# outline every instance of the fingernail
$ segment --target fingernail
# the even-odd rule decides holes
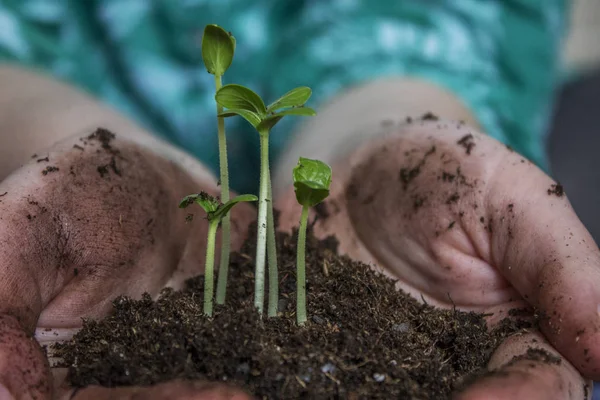
[[[0,400],[16,400],[4,385],[0,384]]]

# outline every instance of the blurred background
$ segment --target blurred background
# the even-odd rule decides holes
[[[566,69],[569,74],[557,100],[553,121],[548,144],[553,176],[564,185],[570,200],[579,216],[595,238],[596,242],[600,244],[600,65],[600,0],[573,0],[570,29],[563,51],[563,57]]]

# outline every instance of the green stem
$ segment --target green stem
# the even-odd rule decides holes
[[[302,325],[307,321],[306,298],[305,258],[305,248],[307,224],[309,207],[306,205],[303,206],[298,234],[297,253],[297,278],[296,276],[297,284],[297,321],[298,325]]]
[[[206,258],[204,281],[204,314],[208,316],[212,316],[213,310],[213,296],[214,274],[214,264],[215,246],[216,232],[219,223],[217,219],[209,222],[208,239],[207,238]]]
[[[222,220],[222,235],[219,274],[218,278],[216,300],[217,304],[224,304],[225,302],[228,276],[228,272],[230,252],[230,214],[228,213]],[[229,188],[228,161],[224,118],[217,116],[218,124],[218,143],[219,151],[220,171],[221,203],[226,203],[230,200]],[[215,84],[217,92],[222,86],[222,81],[221,76],[215,76]],[[217,115],[223,111],[223,107],[217,103]]]
[[[277,248],[276,245],[276,235],[274,221],[272,198],[272,188],[270,174],[269,170],[268,177],[268,194],[270,201],[267,207],[268,214],[267,217],[267,248],[269,272],[269,288],[268,311],[268,316],[273,317],[277,316],[279,299],[278,282]]]
[[[265,260],[266,252],[267,222],[267,213],[269,200],[268,181],[269,167],[268,132],[260,132],[260,178],[259,201],[257,236],[256,261],[255,280],[255,297],[254,304],[261,316],[263,315],[264,303]]]

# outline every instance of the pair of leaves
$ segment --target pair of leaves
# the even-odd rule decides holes
[[[288,92],[267,107],[260,96],[250,89],[240,85],[232,84],[227,84],[217,91],[215,98],[218,104],[228,110],[218,115],[222,117],[240,116],[250,123],[259,133],[267,133],[285,116],[291,115],[302,116],[314,116],[316,113],[311,107],[303,107],[310,97],[312,93],[311,89],[307,87],[298,87]]]
[[[293,172],[293,177],[295,192],[298,203],[304,206],[313,207],[328,197],[331,181],[332,171],[329,165],[321,161],[300,157],[299,161]]]
[[[251,202],[259,200],[255,195],[245,194],[247,195],[240,195],[230,200],[226,204],[221,203],[218,199],[203,192],[199,192],[201,193],[188,195],[182,199],[179,205],[180,208],[185,208],[195,203],[201,206],[203,210],[207,213],[207,217],[210,222],[217,220],[220,222],[235,205],[241,202]]]
[[[206,25],[202,39],[202,57],[208,72],[217,76],[222,76],[232,63],[236,45],[236,39],[222,28],[216,25]]]

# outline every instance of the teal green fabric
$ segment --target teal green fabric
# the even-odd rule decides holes
[[[0,59],[41,68],[96,95],[158,134],[193,153],[216,170],[218,159],[213,99],[214,83],[203,67],[199,47],[204,24],[216,23],[233,32],[238,42],[234,63],[223,80],[250,86],[269,101],[297,85],[309,85],[315,90],[311,106],[317,106],[345,88],[379,77],[410,75],[423,77],[440,84],[454,92],[473,110],[488,133],[513,147],[540,165],[545,166],[544,137],[558,74],[557,54],[566,14],[565,0],[403,0],[107,0],[3,0],[0,4]],[[242,191],[254,191],[258,167],[258,137],[242,122],[228,121],[232,186]],[[290,118],[272,133],[272,153],[276,156],[289,140],[294,121]]]

